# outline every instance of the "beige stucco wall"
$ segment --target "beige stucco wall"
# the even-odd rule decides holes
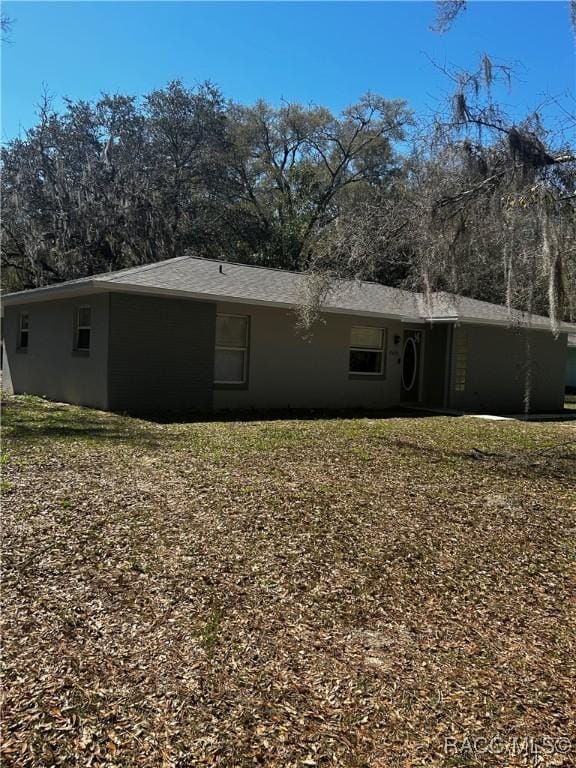
[[[531,380],[532,384],[531,411],[551,411],[563,409],[567,335],[562,334],[556,339],[550,331],[527,331],[523,329],[486,326],[462,325],[455,328],[452,372],[450,390],[450,404],[453,408],[482,412],[500,412],[519,413],[524,410],[525,377],[526,367],[526,336],[530,335]],[[455,378],[456,346],[462,335],[466,335],[466,378],[464,392],[457,392]]]
[[[297,330],[293,311],[237,304],[151,299],[147,297],[115,297],[117,307],[115,328],[110,327],[110,296],[98,293],[88,297],[6,307],[4,329],[5,343],[3,385],[10,391],[42,395],[50,399],[107,408],[162,410],[168,407],[183,410],[288,408],[383,408],[399,406],[401,391],[400,355],[404,330],[424,328],[390,320],[327,313],[307,341]],[[455,327],[452,341],[448,407],[464,410],[492,412],[519,412],[523,410],[526,340],[525,330],[469,325]],[[213,389],[214,312],[249,315],[250,321],[249,373],[247,387]],[[532,411],[561,410],[564,396],[567,334],[555,339],[549,331],[531,331]],[[351,377],[348,372],[350,329],[354,325],[386,328],[385,375],[381,377]],[[448,329],[424,330],[424,363],[422,367],[422,402],[442,405],[445,363],[444,345]],[[73,352],[75,309],[81,304],[92,305],[92,346],[89,356]],[[20,311],[30,312],[29,348],[26,352],[17,350],[18,318]],[[466,380],[463,392],[456,391],[457,357],[463,350],[457,339],[466,334]],[[113,343],[107,347],[112,330]]]
[[[324,322],[317,325],[310,340],[304,340],[296,328],[294,313],[281,309],[221,303],[216,307],[219,313],[242,314],[250,316],[250,341],[248,386],[243,389],[215,389],[214,394],[215,409],[238,408],[338,408],[351,407],[384,408],[398,405],[400,398],[400,372],[399,355],[402,343],[394,345],[394,334],[401,336],[404,326],[399,322],[332,314],[325,315]],[[353,325],[382,327],[387,329],[387,347],[385,355],[385,376],[381,378],[368,377],[353,380],[348,374],[350,329]]]
[[[4,333],[4,358],[3,385],[10,393],[39,395],[53,400],[85,405],[104,409],[108,407],[107,379],[108,375],[108,295],[96,294],[77,300],[72,299],[33,303],[5,308]],[[89,304],[92,308],[91,350],[88,355],[73,351],[76,307]],[[29,345],[27,351],[17,350],[19,316],[20,312],[29,312]]]

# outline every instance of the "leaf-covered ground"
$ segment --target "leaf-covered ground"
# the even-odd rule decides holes
[[[545,758],[545,765],[576,765],[576,664],[576,439],[574,423],[525,423],[442,417],[377,417],[159,424],[21,397],[6,399],[3,414],[3,569],[4,705],[3,766],[225,767],[366,766],[525,765],[525,756],[445,752],[445,737],[557,738],[572,738],[572,749]]]

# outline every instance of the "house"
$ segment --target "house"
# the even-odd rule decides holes
[[[296,273],[185,256],[165,261],[3,296],[5,322],[4,385],[10,392],[42,395],[49,399],[132,413],[188,412],[224,409],[311,408],[384,408],[405,405],[496,412],[522,412],[528,361],[531,381],[531,408],[536,411],[563,409],[568,332],[576,327],[565,323],[555,339],[545,317],[532,317],[529,326],[523,313],[510,314],[505,307],[447,294],[423,295],[365,282],[339,284],[330,291],[322,307],[322,316],[309,339],[297,331],[294,307],[301,298],[305,277]]]
[[[570,394],[576,394],[576,335],[569,334],[567,341],[567,354],[566,377],[566,392]]]

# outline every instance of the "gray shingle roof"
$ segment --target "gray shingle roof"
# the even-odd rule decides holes
[[[53,298],[60,294],[93,290],[126,290],[164,293],[225,301],[292,307],[303,299],[307,284],[304,274],[280,270],[185,256],[169,260],[80,279],[48,287],[3,296],[6,304]],[[325,297],[323,308],[327,311],[387,317],[399,317],[411,320],[458,320],[462,322],[481,322],[505,325],[526,323],[528,317],[522,312],[509,313],[506,307],[446,293],[436,293],[427,298],[423,294],[387,287],[373,282],[338,282]],[[533,316],[530,323],[535,327],[549,327],[550,321],[543,316]],[[562,330],[574,330],[574,325],[564,324]]]
[[[550,319],[539,315],[533,315],[531,319],[527,313],[516,310],[509,310],[504,306],[457,295],[440,292],[433,294],[428,298],[421,294],[420,304],[423,315],[432,320],[436,319],[453,317],[460,320],[472,320],[509,325],[525,325],[529,322],[537,327],[543,325],[550,327]]]
[[[239,301],[293,306],[303,299],[306,285],[304,274],[272,269],[189,257],[168,262],[161,262],[147,268],[136,269],[108,277],[109,282],[178,291],[186,290],[192,293]],[[419,313],[417,294],[372,283],[350,282],[339,284],[332,289],[324,302],[326,309],[364,313],[368,312],[417,317]]]

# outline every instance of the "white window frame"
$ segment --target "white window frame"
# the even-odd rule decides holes
[[[30,328],[30,319],[29,312],[25,311],[19,313],[18,331],[18,341],[17,348],[21,350],[26,350],[29,348]],[[26,335],[26,344],[22,346],[22,335],[23,331]],[[24,318],[26,318],[26,328],[22,328]]]
[[[75,328],[74,349],[79,352],[87,353],[91,351],[92,343],[92,305],[81,305],[76,308]],[[89,337],[89,343],[88,347],[79,347],[79,336],[81,330],[87,330],[90,332]],[[90,314],[90,325],[80,325],[80,313],[84,310],[89,310]]]
[[[468,367],[468,338],[466,328],[457,329],[454,347],[455,354],[454,375],[454,391],[458,393],[462,393],[466,391]]]
[[[217,313],[216,318],[222,317],[231,318],[238,318],[246,321],[246,333],[243,347],[215,344],[215,355],[219,350],[228,351],[243,352],[243,367],[241,380],[226,380],[214,379],[214,384],[219,385],[241,386],[247,383],[248,362],[249,342],[249,335],[250,319],[248,315],[243,315],[227,313]]]
[[[387,339],[387,330],[388,329],[376,326],[352,326],[350,330],[350,337],[354,329],[375,331],[374,330],[380,331],[381,335],[381,347],[379,348],[357,347],[349,346],[348,367],[348,372],[350,376],[383,376],[385,361],[384,359]],[[350,353],[355,351],[362,352],[375,352],[380,354],[380,370],[367,372],[357,371],[350,370]]]

